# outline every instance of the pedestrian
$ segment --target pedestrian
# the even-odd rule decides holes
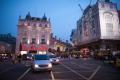
[[[113,51],[112,56],[114,63],[115,65],[116,63],[116,51]]]
[[[18,62],[21,63],[21,54],[19,54],[18,57]]]
[[[0,62],[2,62],[2,56],[0,54]]]
[[[69,55],[69,61],[71,59],[71,55]]]
[[[15,54],[12,54],[12,63],[15,64]]]

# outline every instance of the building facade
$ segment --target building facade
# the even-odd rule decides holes
[[[14,54],[15,52],[16,38],[9,33],[7,34],[0,34],[0,53],[3,54]]]
[[[29,12],[28,14],[27,14],[25,19],[21,19],[23,18],[19,17],[17,28],[17,33],[18,31],[17,35],[16,48],[16,53],[26,54],[29,53],[36,53],[41,54],[46,53],[48,49],[50,46],[50,37],[52,29],[51,28],[51,24],[50,19],[47,19],[47,18],[44,13],[44,16],[42,18],[34,17],[31,16]]]
[[[78,43],[78,29],[73,29],[70,36],[70,41],[72,42],[72,46],[76,46]]]
[[[56,50],[54,51],[65,52],[66,48],[67,48],[66,43],[60,40],[61,39],[56,39],[58,38],[52,36],[51,39],[50,43],[51,45],[51,49]]]
[[[79,47],[80,48],[84,48],[86,47],[93,51],[107,50],[116,51],[120,50],[120,28],[118,13],[117,4],[114,3],[109,1],[110,0],[99,0],[95,3],[97,4],[92,5],[88,5],[86,9],[84,11],[82,16],[77,22],[77,30],[76,30],[78,39],[77,44]]]
[[[119,20],[120,23],[120,10],[118,10]]]
[[[6,54],[4,55],[9,54],[9,55],[14,53],[11,52],[13,52],[12,49],[12,45],[2,41],[0,41],[0,56]]]

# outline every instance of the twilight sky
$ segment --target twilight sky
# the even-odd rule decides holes
[[[45,13],[48,18],[51,18],[52,30],[53,34],[57,36],[57,37],[62,39],[63,40],[69,40],[71,32],[72,29],[76,28],[76,24],[77,20],[81,17],[82,14],[80,8],[78,7],[78,3],[79,5],[80,3],[84,10],[85,8],[88,4],[89,4],[90,0],[0,0],[0,34],[3,34],[10,33],[14,36],[16,36],[17,32],[17,24],[19,15],[21,15],[22,18],[26,18],[25,17],[29,10],[31,14],[31,16],[36,17],[42,17],[44,14]],[[111,1],[116,2],[120,10],[120,1],[118,0],[113,0]],[[92,4],[94,4],[96,1],[97,0],[92,0]]]

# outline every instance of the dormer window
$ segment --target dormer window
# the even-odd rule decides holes
[[[42,27],[41,23],[40,25],[39,23],[39,27]]]

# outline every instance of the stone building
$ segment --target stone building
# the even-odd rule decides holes
[[[16,38],[9,33],[7,34],[0,34],[0,53],[5,53],[5,54],[9,53],[10,54],[14,54],[15,52],[15,50]]]
[[[109,1],[110,0],[97,0],[96,4],[90,5],[86,6],[88,7],[84,10],[82,17],[77,21],[77,31],[76,29],[77,35],[77,44],[78,48],[86,48],[86,47],[90,49],[92,51],[99,51],[103,50],[118,51],[120,50],[120,28],[119,24],[120,25],[119,21],[118,14],[117,4]]]
[[[22,19],[21,16],[19,18],[17,28],[17,33],[18,31],[17,35],[16,48],[16,53],[26,54],[28,53],[43,54],[47,52],[49,47],[50,47],[50,41],[51,29],[52,31],[51,27],[51,23],[49,18],[48,20],[47,17],[45,15],[41,18],[36,17],[32,17],[30,14],[30,12],[28,12],[28,13],[25,18],[26,19]]]

